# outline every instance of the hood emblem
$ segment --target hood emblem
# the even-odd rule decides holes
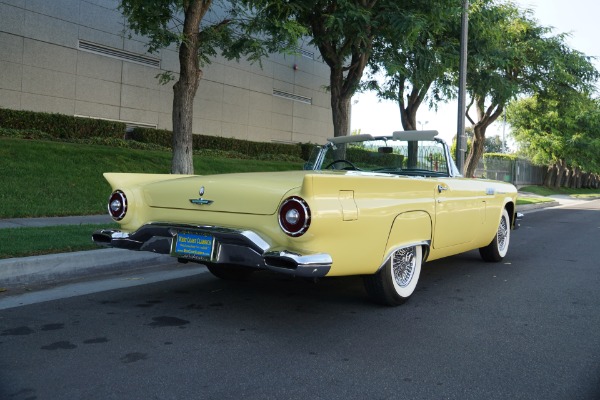
[[[205,187],[203,186],[201,186],[199,190],[199,195],[201,196],[197,199],[189,199],[190,202],[197,205],[209,205],[213,203],[213,200],[211,200],[203,199],[202,196],[204,195],[205,191]]]

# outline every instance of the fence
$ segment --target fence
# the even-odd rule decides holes
[[[515,186],[534,185],[542,185],[546,171],[546,167],[533,165],[527,160],[523,159],[511,160],[490,158],[492,159],[480,160],[475,172],[475,177],[481,177],[513,183]]]

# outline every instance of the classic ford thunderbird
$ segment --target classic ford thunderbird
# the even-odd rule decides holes
[[[498,262],[507,255],[511,230],[517,226],[515,207],[517,191],[513,185],[502,182],[462,178],[451,157],[447,144],[437,137],[437,131],[400,131],[388,136],[354,135],[329,139],[327,144],[315,148],[313,155],[302,171],[267,173],[248,173],[198,176],[112,173],[103,174],[114,189],[108,201],[108,213],[121,225],[119,230],[107,229],[93,232],[94,243],[104,246],[169,254],[183,262],[203,263],[213,275],[223,279],[244,279],[254,271],[267,270],[309,278],[355,275],[363,275],[366,291],[374,301],[387,305],[400,305],[414,293],[423,262],[477,249],[485,261]]]

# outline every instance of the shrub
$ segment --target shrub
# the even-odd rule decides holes
[[[210,150],[220,151],[240,154],[257,159],[261,159],[270,158],[266,155],[272,155],[277,159],[300,159],[307,160],[310,153],[308,149],[308,145],[259,142],[213,136],[199,135],[193,135],[193,150],[197,152],[209,149]],[[151,143],[167,147],[171,147],[172,139],[172,132],[167,130],[144,128],[135,128],[127,134],[127,138],[144,143]]]
[[[24,130],[35,130],[44,132],[52,137],[60,139],[84,139],[93,137],[116,138],[123,138],[125,130],[125,124],[121,122],[109,121],[97,119],[85,118],[53,113],[48,113],[6,109],[0,107],[0,127],[11,129]]]
[[[6,109],[0,108],[0,135],[30,139],[67,141],[79,143],[100,144],[118,147],[145,149],[172,149],[172,132],[167,130],[136,127],[125,134],[126,124],[119,122],[70,116],[61,114]],[[314,148],[314,144],[289,144],[265,142],[258,142],[229,138],[201,135],[193,135],[193,151],[198,154],[209,150],[221,154],[227,158],[247,158],[267,160],[308,160]]]

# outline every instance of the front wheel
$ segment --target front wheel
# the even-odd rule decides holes
[[[395,306],[405,303],[415,290],[420,275],[422,260],[422,246],[412,246],[394,251],[381,269],[375,275],[367,275],[363,277],[365,288],[371,299],[377,303],[390,306]]]
[[[511,227],[509,215],[506,209],[504,209],[501,216],[497,232],[490,244],[485,247],[480,248],[479,251],[482,259],[488,262],[500,262],[506,255],[508,250],[510,239],[510,231]]]

